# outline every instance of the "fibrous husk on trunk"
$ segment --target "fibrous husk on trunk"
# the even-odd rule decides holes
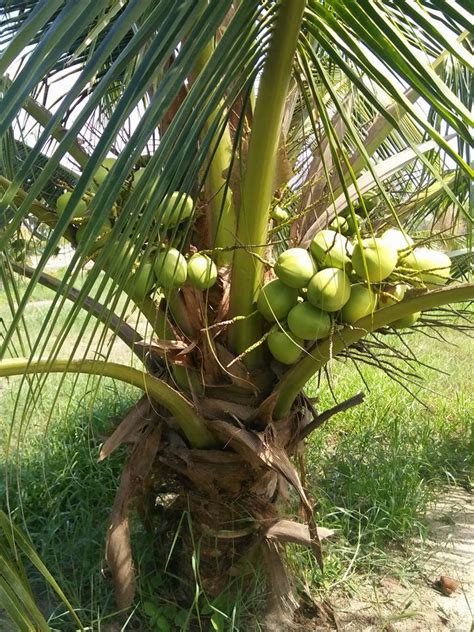
[[[284,561],[284,545],[289,542],[311,547],[318,562],[322,566],[321,540],[331,536],[333,531],[316,527],[312,507],[291,458],[297,451],[302,437],[306,436],[308,427],[319,420],[305,398],[301,397],[290,415],[259,430],[259,408],[228,401],[208,400],[205,406],[208,426],[220,441],[221,449],[192,449],[162,416],[158,407],[140,402],[125,418],[104,447],[106,453],[134,435],[136,444],[122,477],[112,515],[107,544],[107,558],[114,575],[118,603],[124,608],[132,604],[134,592],[134,574],[131,554],[128,513],[134,502],[142,516],[147,505],[147,528],[153,533],[158,551],[171,546],[176,537],[176,526],[187,516],[187,529],[181,529],[179,547],[175,547],[172,557],[173,573],[190,580],[190,586],[194,586],[195,570],[189,563],[197,547],[199,553],[199,577],[202,589],[211,597],[221,593],[235,575],[242,572],[244,559],[263,560],[269,583],[269,621],[284,620],[296,607]],[[293,489],[299,497],[305,523],[289,520],[285,515],[288,511],[288,489]],[[340,405],[331,410],[331,415],[361,400],[359,395],[347,405]]]

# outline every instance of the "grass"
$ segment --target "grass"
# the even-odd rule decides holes
[[[307,444],[307,485],[315,502],[318,522],[336,529],[339,537],[326,547],[326,569],[323,577],[309,553],[292,547],[289,561],[301,572],[307,585],[318,594],[342,584],[349,586],[361,572],[373,574],[388,568],[399,574],[415,572],[408,545],[411,538],[425,535],[425,513],[444,484],[472,485],[474,400],[470,397],[473,342],[457,334],[450,334],[451,345],[447,347],[416,334],[409,338],[420,359],[440,365],[449,375],[420,369],[432,391],[418,394],[430,404],[428,410],[375,368],[363,367],[362,376],[371,389],[362,405],[332,419],[312,435]],[[101,443],[113,424],[113,418],[120,415],[139,394],[107,379],[98,383],[88,377],[50,376],[35,406],[23,419],[23,427],[7,438],[20,378],[11,379],[0,393],[2,448],[10,447],[9,480],[0,482],[4,499],[7,481],[9,506],[18,523],[26,527],[33,543],[90,630],[99,630],[116,616],[111,583],[104,573],[103,555],[106,527],[125,454],[124,448],[103,463],[96,463]],[[127,630],[144,621],[149,630],[180,630],[197,614],[216,630],[244,630],[249,610],[261,602],[259,593],[243,598],[236,584],[234,592],[209,603],[197,591],[196,606],[188,612],[163,597],[169,577],[155,566],[150,539],[134,524],[138,536],[135,540],[135,553],[139,574],[139,602],[127,625]],[[330,368],[331,387],[310,385],[307,391],[319,397],[318,407],[321,411],[367,387],[351,366],[335,360]],[[64,607],[54,598],[39,575],[33,574],[32,584],[53,630],[72,630]],[[33,340],[40,325],[42,304],[28,314]],[[405,557],[391,554],[405,548]],[[20,408],[27,393],[21,393]]]

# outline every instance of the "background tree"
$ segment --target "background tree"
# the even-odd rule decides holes
[[[178,568],[183,577],[191,573],[189,554],[199,541],[201,585],[211,594],[221,591],[240,558],[264,559],[274,595],[273,614],[278,618],[292,601],[281,561],[282,545],[287,540],[312,546],[322,566],[320,534],[291,457],[301,450],[304,440],[322,421],[302,391],[307,381],[340,353],[377,364],[399,381],[409,376],[393,359],[411,364],[417,359],[397,347],[398,327],[424,312],[417,326],[435,329],[453,321],[436,308],[473,299],[474,286],[458,281],[469,269],[472,219],[469,214],[469,149],[472,120],[470,21],[461,2],[274,2],[103,0],[76,2],[0,2],[2,20],[0,209],[3,283],[13,313],[2,337],[0,375],[23,375],[28,397],[13,423],[25,426],[49,373],[86,373],[115,378],[143,389],[144,395],[102,447],[103,459],[125,440],[135,443],[121,480],[107,538],[107,558],[115,578],[118,604],[127,608],[135,595],[127,513],[134,502],[146,526],[161,538],[185,511],[192,517],[192,537],[184,534]],[[322,268],[344,268],[352,284],[367,293],[370,306],[361,319],[323,311],[329,330],[302,341],[261,288],[277,274],[283,281],[279,291],[288,293],[288,274],[300,277],[292,294],[310,298],[305,289],[315,269],[301,283],[301,253],[309,248]],[[403,243],[387,275],[370,274],[371,254],[361,241],[390,227],[412,231],[419,246],[452,252],[452,264],[421,264],[410,243]],[[52,287],[57,293],[39,335],[32,340],[22,323],[35,285]],[[353,233],[342,266],[324,260],[334,243],[314,246],[313,238],[330,225],[336,234]],[[44,269],[66,240],[75,250],[60,282]],[[284,489],[289,486],[298,492],[306,524],[285,520]],[[115,339],[126,343],[136,359],[108,360]],[[67,337],[81,309],[89,314],[72,349]],[[41,253],[35,268],[24,263],[24,254],[33,243]],[[298,248],[298,266],[277,260],[289,248]],[[51,103],[50,93],[58,80],[68,88]],[[17,289],[18,273],[31,278],[22,296]],[[394,285],[409,285],[405,296],[393,296]],[[376,242],[375,268],[381,268],[380,242]],[[74,287],[87,263],[87,275],[80,289]],[[353,247],[359,254],[359,264],[349,262]],[[169,499],[156,510],[157,496]],[[358,403],[356,397],[336,410]]]

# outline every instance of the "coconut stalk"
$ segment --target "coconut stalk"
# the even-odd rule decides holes
[[[6,377],[10,376],[48,373],[63,373],[88,374],[112,378],[124,382],[141,389],[171,412],[192,446],[198,448],[209,447],[215,445],[215,440],[204,421],[196,412],[192,405],[177,391],[161,380],[143,371],[116,363],[96,360],[30,360],[22,358],[0,361],[0,376]]]
[[[276,16],[256,102],[245,171],[241,187],[241,201],[239,211],[236,243],[238,247],[234,255],[231,278],[230,317],[250,315],[254,310],[256,293],[261,285],[264,267],[262,260],[267,242],[270,206],[272,200],[278,147],[291,73],[302,17],[306,4],[305,0],[283,0]],[[234,324],[229,333],[230,346],[235,352],[242,353],[260,338],[262,333],[259,320],[249,318]],[[260,366],[264,362],[260,348],[245,356],[245,363],[249,366]]]

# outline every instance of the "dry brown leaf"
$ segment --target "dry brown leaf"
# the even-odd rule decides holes
[[[128,513],[130,504],[135,494],[135,490],[148,475],[160,445],[162,430],[162,424],[154,427],[144,435],[142,440],[135,448],[128,462],[123,471],[119,487],[117,491],[109,522],[106,541],[106,559],[113,578],[117,604],[120,609],[127,609],[133,603],[136,582],[131,549]]]
[[[265,537],[269,539],[274,539],[283,542],[290,542],[307,546],[313,546],[308,526],[300,523],[285,519],[281,519],[270,527],[265,532]],[[322,527],[317,527],[318,535],[320,540],[326,539],[331,537],[335,534],[333,530]]]
[[[266,539],[262,545],[262,550],[264,562],[270,585],[267,614],[266,612],[266,629],[270,632],[282,632],[286,630],[291,630],[293,615],[298,605],[293,593],[292,587],[282,557],[282,553],[278,544]]]
[[[199,409],[202,415],[209,419],[221,419],[231,417],[239,420],[245,422],[253,417],[255,411],[253,407],[226,400],[204,398],[199,401]]]
[[[112,434],[103,444],[98,459],[99,463],[107,457],[117,448],[122,444],[129,441],[146,427],[155,416],[152,409],[148,396],[144,395],[127,413],[116,428]]]

